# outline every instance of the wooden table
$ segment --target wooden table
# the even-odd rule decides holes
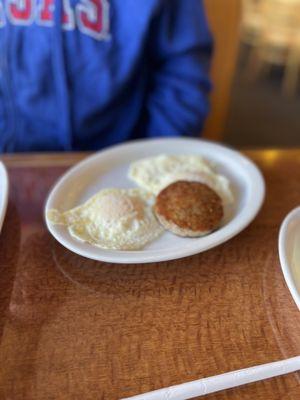
[[[65,169],[82,158],[84,154],[60,155],[21,155],[2,157],[9,170],[11,188],[8,212],[0,239],[0,400],[93,400],[97,399],[112,400],[179,383],[232,370],[300,355],[300,315],[283,280],[277,253],[277,241],[279,225],[286,214],[300,203],[300,150],[270,151],[253,151],[246,153],[262,168],[267,184],[267,197],[263,208],[256,220],[242,233],[227,243],[205,253],[177,261],[145,265],[114,265],[90,261],[73,254],[63,248],[48,234],[43,221],[43,205],[49,189]],[[300,399],[300,374],[290,375],[209,396],[210,399],[250,400]]]

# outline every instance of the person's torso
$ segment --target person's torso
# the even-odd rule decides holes
[[[0,1],[0,151],[37,150],[59,150],[100,148],[112,143],[127,139],[134,134],[140,119],[147,85],[147,47],[150,24],[158,8],[160,0],[139,1],[135,0],[46,0],[4,0]]]

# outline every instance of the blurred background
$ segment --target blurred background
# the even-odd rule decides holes
[[[300,145],[300,0],[207,0],[206,5],[208,17],[216,40],[216,47],[212,70],[212,77],[216,88],[212,96],[212,114],[207,123],[205,130],[206,137],[223,141],[230,145],[246,148],[257,147],[294,147]]]

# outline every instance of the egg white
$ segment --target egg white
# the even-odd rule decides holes
[[[104,249],[129,250],[136,250],[141,249],[160,235],[164,231],[158,222],[155,217],[152,210],[152,196],[142,190],[138,189],[106,189],[101,191],[95,195],[84,204],[62,213],[57,210],[49,210],[47,217],[50,222],[67,226],[71,236],[82,242],[86,242]]]
[[[172,183],[179,180],[196,181],[206,184],[217,193],[222,198],[224,206],[233,202],[233,195],[230,186],[229,180],[224,176],[216,173],[212,165],[207,161],[201,157],[196,155],[165,155],[163,154],[158,156],[144,159],[132,163],[130,167],[128,176],[132,180],[140,187],[156,195],[163,189]]]

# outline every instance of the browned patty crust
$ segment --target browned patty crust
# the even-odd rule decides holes
[[[223,217],[223,208],[222,201],[218,194],[206,185],[198,182],[180,181],[171,184],[161,191],[157,197],[154,208],[157,217],[161,223],[166,229],[170,230],[176,234],[183,236],[200,236],[208,233],[218,228]]]

